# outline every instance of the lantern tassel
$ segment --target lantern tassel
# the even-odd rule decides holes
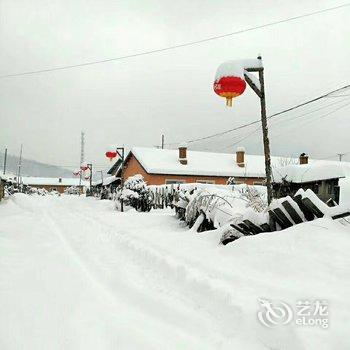
[[[226,98],[226,106],[231,107],[232,107],[233,99],[231,98]]]

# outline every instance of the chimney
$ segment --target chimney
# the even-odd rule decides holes
[[[184,165],[187,165],[187,144],[184,143],[180,145],[178,149],[179,149],[179,162]]]
[[[60,184],[61,182],[62,184],[62,178],[61,177],[58,179]]]
[[[236,151],[236,162],[239,167],[244,167],[245,165],[245,151],[244,147],[238,147]]]
[[[300,165],[307,164],[308,164],[308,158],[309,156],[307,154],[303,153],[301,155],[300,153],[299,159],[299,163]]]

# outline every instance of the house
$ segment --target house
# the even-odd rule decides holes
[[[89,184],[85,181],[81,181],[80,185],[80,178],[55,178],[33,177],[21,177],[21,183],[24,185],[40,189],[44,189],[48,191],[56,191],[63,194],[66,189],[73,186],[78,187],[81,193],[83,193],[84,188]]]
[[[346,177],[346,171],[347,164],[344,165],[339,162],[323,162],[321,161],[308,164],[308,156],[303,153],[300,157],[300,165],[293,164],[273,169],[273,190],[275,198],[281,198],[289,195],[292,196],[301,188],[305,190],[310,189],[323,201],[326,202],[332,200],[339,204],[340,192],[339,179]]]
[[[206,152],[194,151],[188,150],[186,145],[182,145],[176,150],[151,148],[137,147],[132,148],[125,158],[123,179],[125,179],[136,174],[141,174],[149,185],[173,184],[178,183],[193,183],[226,184],[229,177],[233,177],[236,184],[242,183],[260,185],[264,184],[265,178],[265,161],[264,156],[256,155],[247,155],[243,147],[239,147],[234,154],[230,154]],[[121,177],[121,160],[119,159],[107,173]],[[278,165],[281,157],[271,157],[272,163]]]

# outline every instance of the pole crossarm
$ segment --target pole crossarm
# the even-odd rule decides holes
[[[248,84],[252,89],[258,96],[260,98],[262,98],[262,93],[260,89],[258,88],[247,74],[244,74],[245,79]]]

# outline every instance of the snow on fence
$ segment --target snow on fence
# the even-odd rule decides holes
[[[253,235],[261,233],[282,230],[292,226],[326,216],[336,220],[350,215],[350,208],[330,202],[330,206],[320,200],[314,192],[309,189],[305,191],[301,188],[293,198],[289,196],[274,200],[268,208],[265,201],[266,191],[265,187],[240,185],[232,186],[213,186],[193,184],[171,186],[153,186],[152,190],[155,200],[154,207],[163,207],[171,203],[179,219],[185,221],[192,231],[199,232],[214,230],[222,234],[221,243],[225,245],[242,236]]]

